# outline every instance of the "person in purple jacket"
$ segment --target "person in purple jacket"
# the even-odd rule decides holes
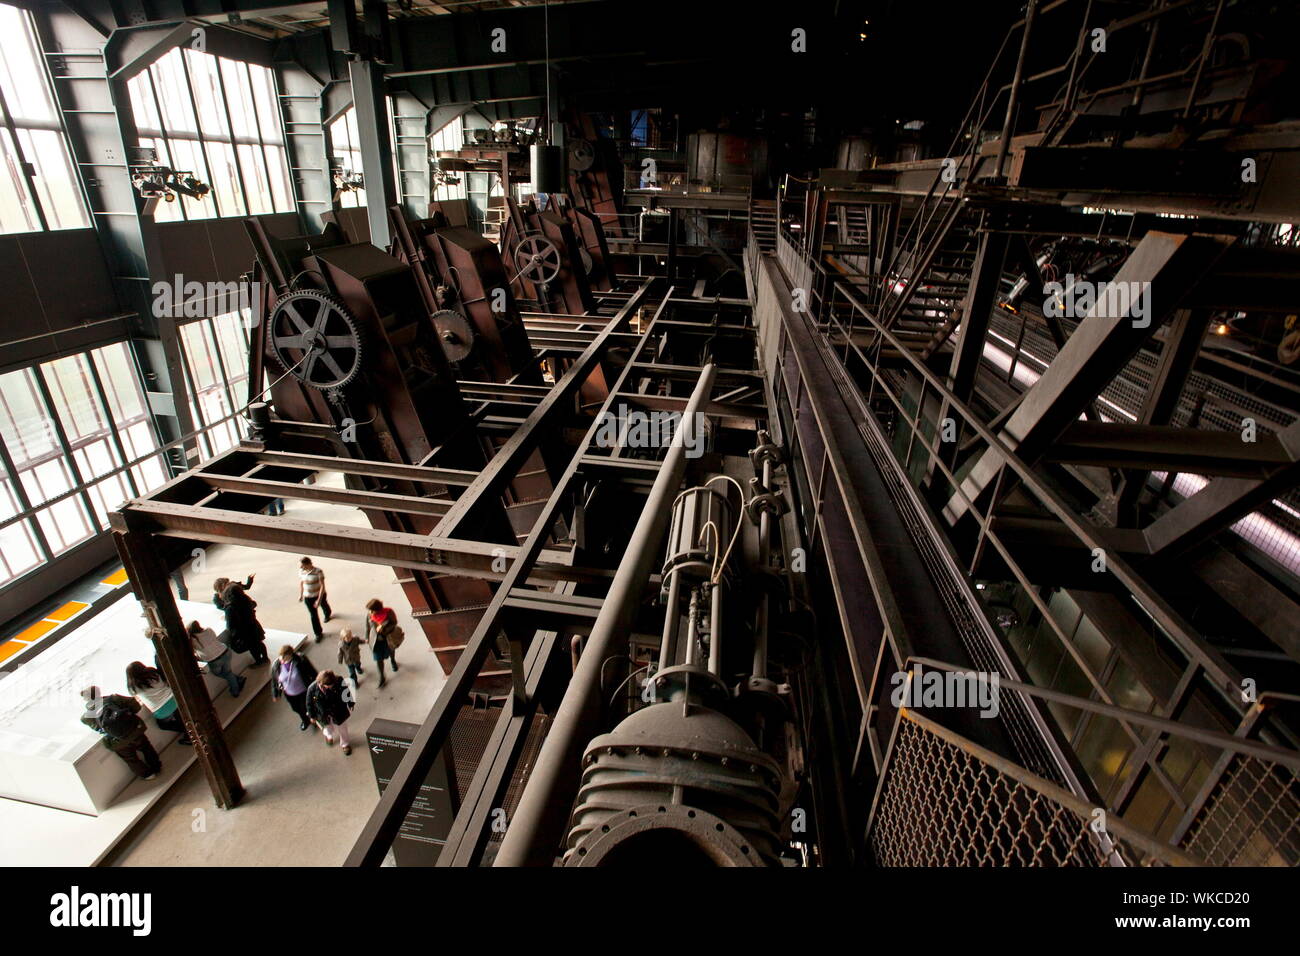
[[[291,709],[300,717],[300,730],[305,731],[312,725],[306,707],[307,692],[317,676],[317,670],[306,656],[297,652],[291,645],[284,645],[280,650],[279,655],[272,669],[273,698],[278,699],[282,695],[286,698]]]

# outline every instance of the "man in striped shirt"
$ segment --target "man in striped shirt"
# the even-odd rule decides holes
[[[333,616],[327,599],[324,572],[313,564],[312,558],[302,556],[299,569],[300,589],[299,598],[307,607],[316,641],[320,642],[324,635],[318,609],[324,612],[324,621],[328,622]]]

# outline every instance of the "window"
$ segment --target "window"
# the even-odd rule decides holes
[[[459,151],[464,145],[464,133],[463,120],[458,117],[436,132],[432,138],[432,150],[435,156],[442,151]],[[467,198],[466,173],[459,172],[451,174],[461,181],[454,185],[437,185],[434,191],[434,199],[438,201],[462,199]]]
[[[178,46],[128,82],[133,115],[140,137],[139,146],[156,150],[160,164],[191,173],[212,188],[202,200],[183,196],[156,206],[155,219],[160,222],[290,211],[294,209],[274,78],[270,69]]]
[[[0,35],[5,38],[0,47],[0,166],[0,233],[28,232],[49,229],[85,228],[90,224],[37,39],[28,12],[0,3]]]
[[[242,409],[247,402],[250,311],[244,310],[196,321],[181,327],[180,331],[185,360],[191,412],[196,429],[203,429],[200,440],[203,457],[208,458],[236,445],[241,437],[238,417],[231,417],[236,409]]]
[[[361,173],[363,168],[355,109],[350,106],[346,111],[329,124],[328,132],[332,158],[336,167],[341,167],[344,172]],[[342,192],[339,198],[339,205],[344,208],[366,206],[366,196],[364,188]]]
[[[131,497],[161,485],[167,477],[140,384],[126,344],[120,343],[74,355],[0,375],[0,435],[4,442],[4,473],[0,477],[0,585],[108,528],[107,514]],[[138,457],[144,460],[124,468]]]

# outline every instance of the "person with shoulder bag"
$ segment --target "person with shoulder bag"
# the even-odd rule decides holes
[[[372,655],[380,675],[379,688],[385,687],[386,681],[384,661],[391,661],[394,674],[400,669],[395,657],[395,652],[404,640],[404,633],[398,624],[396,613],[393,609],[386,607],[376,598],[366,602],[367,616],[366,641],[374,633]]]
[[[361,647],[363,640],[357,637],[351,629],[345,627],[339,631],[338,661],[339,665],[346,665],[354,685],[359,686],[364,671],[361,665]]]
[[[138,715],[142,705],[133,698],[120,695],[102,695],[98,686],[90,685],[81,691],[85,712],[81,717],[81,722],[103,736],[103,745],[118,755],[139,778],[153,780],[163,767],[159,755],[148,739],[146,725]]]

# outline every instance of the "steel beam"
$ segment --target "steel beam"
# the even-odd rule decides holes
[[[649,295],[652,282],[647,279],[609,321],[522,424],[497,452],[444,517],[435,530],[436,535],[454,537],[482,502],[496,499],[542,441],[546,430],[551,427],[553,417],[572,407],[572,401],[613,342],[617,333],[623,330]]]
[[[1257,442],[1243,442],[1238,432],[1205,430],[1180,427],[1110,423],[1075,422],[1044,452],[1043,460],[1119,468],[1168,471],[1263,479],[1277,469],[1291,464],[1292,457],[1278,435],[1261,435]]]
[[[1075,331],[1037,382],[1030,388],[1000,433],[1002,438],[1027,464],[1038,460],[1048,447],[1072,424],[1107,383],[1178,306],[1198,280],[1207,273],[1232,242],[1230,237],[1200,235],[1188,236],[1148,232],[1114,278],[1113,283],[1139,283],[1135,288],[1145,289],[1147,315],[1140,321],[1134,316],[1131,302],[1127,309],[1111,309],[1104,296],[1079,323]],[[953,493],[944,510],[945,517],[953,524],[967,512],[966,499],[975,501],[991,483],[1004,462],[1001,453],[990,448],[978,458],[961,488],[964,495]]]
[[[1170,321],[1156,369],[1138,416],[1138,423],[1144,425],[1166,425],[1170,423],[1187,380],[1196,361],[1210,316],[1207,310],[1179,309]],[[1115,494],[1115,516],[1117,523],[1128,525],[1136,523],[1135,509],[1147,476],[1143,473],[1130,472],[1125,474]]]
[[[388,209],[399,201],[392,163],[392,147],[387,118],[383,65],[368,59],[360,58],[349,61],[349,71],[356,114],[366,194],[369,241],[381,249],[387,248],[392,241]]]
[[[109,517],[115,531],[129,530],[202,542],[233,544],[297,553],[312,553],[334,559],[416,569],[435,573],[502,581],[506,574],[493,568],[502,559],[513,564],[520,551],[518,546],[329,523],[156,501],[147,499],[129,502]],[[570,551],[542,550],[527,581],[542,584],[559,580],[602,581],[610,575],[606,572],[572,566]]]
[[[360,509],[442,516],[453,503],[451,499],[416,497],[405,495],[332,488],[325,486],[251,478],[208,474],[200,471],[192,477],[215,491],[239,492],[271,498],[285,498],[314,501],[351,506]]]
[[[1300,478],[1300,421],[1277,433],[1276,437],[1290,459],[1289,463],[1264,479],[1221,477],[1210,481],[1203,489],[1161,516],[1144,530],[1154,559],[1168,559],[1202,542],[1295,485]]]

